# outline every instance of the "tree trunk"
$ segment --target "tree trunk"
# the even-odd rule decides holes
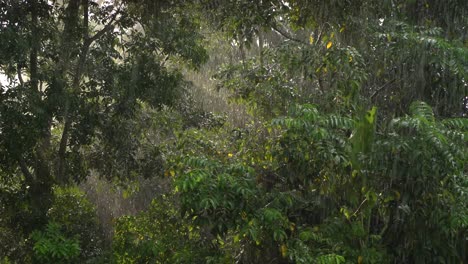
[[[22,171],[25,175],[26,183],[29,187],[28,196],[32,211],[31,227],[35,227],[40,226],[46,223],[47,219],[46,213],[50,207],[51,203],[53,179],[51,173],[49,164],[50,160],[50,140],[51,136],[50,132],[51,124],[49,113],[45,113],[47,122],[41,128],[41,135],[34,153],[34,174],[30,173],[23,158],[20,159],[20,166]],[[38,59],[40,46],[38,6],[36,1],[31,1],[31,23],[32,27],[31,34],[31,46],[29,62],[30,81],[29,82],[30,88],[35,97],[35,101],[41,108],[45,107],[42,101],[39,88]]]
[[[79,8],[81,0],[70,0],[66,9],[66,15],[64,23],[64,29],[62,37],[62,50],[55,76],[59,88],[62,92],[64,103],[62,116],[64,124],[57,157],[57,165],[55,175],[55,177],[58,183],[63,184],[68,183],[69,179],[65,174],[66,152],[71,125],[70,111],[71,105],[70,98],[72,89],[67,86],[65,81],[71,58],[71,53],[76,47],[75,39],[76,37],[78,26]],[[75,79],[80,77],[75,76]]]

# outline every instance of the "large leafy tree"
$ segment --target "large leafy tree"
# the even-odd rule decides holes
[[[66,184],[87,174],[83,169],[82,146],[88,145],[97,135],[106,144],[120,142],[114,138],[120,136],[98,131],[117,131],[121,122],[131,117],[135,110],[144,103],[151,107],[160,108],[165,105],[171,105],[181,92],[184,82],[173,61],[184,61],[196,69],[206,58],[206,54],[200,43],[201,36],[197,34],[197,25],[191,14],[182,10],[187,3],[168,1],[100,1],[80,0],[58,1],[29,0],[21,1],[9,0],[0,2],[0,70],[3,76],[8,76],[8,82],[1,84],[0,134],[0,148],[1,170],[12,177],[20,177],[24,179],[23,187],[39,220],[49,206],[48,194],[53,183]]]

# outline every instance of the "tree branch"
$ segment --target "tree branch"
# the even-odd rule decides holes
[[[61,83],[65,79],[63,74],[66,74],[72,50],[73,42],[76,38],[74,30],[78,27],[78,23],[79,19],[78,14],[79,12],[80,0],[71,0],[68,5],[65,11],[66,15],[64,21],[64,29],[62,39],[62,50],[60,58],[59,66],[57,70]],[[63,114],[65,123],[59,145],[56,175],[56,180],[60,183],[65,183],[64,170],[65,156],[66,148],[68,141],[69,131],[71,124],[69,117],[69,113],[70,103],[69,94],[65,94],[64,99],[64,112]]]
[[[32,182],[34,178],[29,169],[26,163],[23,158],[24,157],[20,157],[19,160],[19,162],[20,168],[25,177],[27,181],[31,183]]]
[[[18,63],[17,68],[17,76],[21,86],[24,86],[24,83],[21,72],[21,68]]]
[[[115,25],[113,24],[116,20],[117,16],[121,13],[122,3],[112,16],[110,20],[104,27],[104,28],[99,31],[92,36],[88,38],[85,39],[84,46],[88,46],[88,47],[95,41],[101,37],[106,33],[112,29],[113,29]]]
[[[32,27],[31,34],[32,32],[31,39],[30,64],[30,83],[32,88],[35,92],[38,91],[38,53],[40,48],[39,45],[40,43],[38,33],[39,35],[38,26],[39,21],[38,14],[38,7],[36,1],[32,1],[31,4],[32,5],[31,12],[31,23]]]
[[[81,76],[89,49],[93,42],[97,40],[110,31],[114,29],[114,23],[117,17],[121,12],[121,4],[116,12],[112,16],[109,22],[100,30],[91,37],[88,36],[87,29],[85,29],[84,41],[79,61],[77,65],[76,71],[74,77],[72,88],[76,89],[79,84],[79,79],[80,81]],[[88,14],[86,12],[84,15],[85,24],[87,24],[87,18]],[[83,0],[86,2],[87,4],[87,0]]]
[[[357,214],[361,208],[364,204],[366,201],[367,203],[367,198],[365,198],[361,203],[353,214],[352,213],[353,216],[357,215]]]
[[[110,20],[104,27],[92,36],[88,38],[87,28],[85,28],[84,39],[83,45],[81,51],[78,62],[76,66],[75,71],[73,78],[72,87],[71,93],[77,93],[79,89],[81,76],[84,70],[84,66],[85,66],[89,49],[93,42],[97,40],[110,31],[114,29],[114,23],[117,17],[121,11],[122,3],[117,10],[112,16]],[[67,180],[64,178],[65,164],[65,160],[66,148],[68,144],[69,130],[71,129],[72,119],[70,116],[70,100],[66,98],[64,113],[64,127],[59,145],[58,156],[58,161],[57,176],[64,182]],[[88,14],[84,12],[84,19],[86,23]],[[85,5],[87,4],[87,0],[85,0]]]
[[[293,37],[288,33],[279,28],[274,24],[273,25],[272,23],[271,28],[282,36],[286,38],[287,39],[300,43],[305,45],[309,44],[304,41]]]
[[[394,79],[390,81],[381,86],[382,87],[377,88],[376,92],[375,90],[374,93],[369,97],[372,99],[380,92],[388,87],[388,86],[396,81],[396,79]]]
[[[83,2],[83,26],[84,30],[83,34],[85,40],[86,39],[88,38],[89,18],[89,0],[82,0]]]

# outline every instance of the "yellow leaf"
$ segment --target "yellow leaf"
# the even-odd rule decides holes
[[[232,153],[228,153],[228,157],[230,158],[234,156],[233,155]]]
[[[326,46],[327,49],[330,49],[332,47],[333,43],[330,41],[329,41]]]
[[[345,26],[344,26],[340,28],[339,32],[341,33],[345,30]]]
[[[334,38],[334,34],[336,33],[332,32],[330,36],[331,39]]]
[[[340,210],[346,218],[347,219],[349,220],[351,216],[351,212],[347,209],[348,208],[342,207]]]
[[[363,258],[364,257],[360,256],[358,258],[358,264],[362,264],[363,262]]]
[[[351,55],[349,58],[349,62],[352,62],[353,58]]]
[[[309,39],[310,44],[313,44],[314,42],[314,37],[311,35]]]
[[[176,171],[172,170],[171,169],[170,174],[173,178],[175,176],[175,172]]]
[[[382,69],[378,69],[376,74],[378,77],[381,76],[382,72],[383,72]]]
[[[224,242],[218,234],[218,238],[217,236],[218,240],[218,243],[222,246],[224,246],[225,243]]]
[[[290,230],[293,231],[295,230],[295,225],[296,224],[292,223],[290,225]]]
[[[282,256],[282,257],[286,257],[287,251],[287,246],[284,244],[282,244],[280,248]]]
[[[242,219],[245,220],[247,219],[247,214],[243,211],[241,214]]]

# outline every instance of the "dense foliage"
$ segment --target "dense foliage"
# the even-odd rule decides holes
[[[208,0],[186,1],[118,0],[4,0],[0,5],[0,263],[464,263],[468,261],[468,15],[468,5],[462,0],[412,0],[292,1]]]

